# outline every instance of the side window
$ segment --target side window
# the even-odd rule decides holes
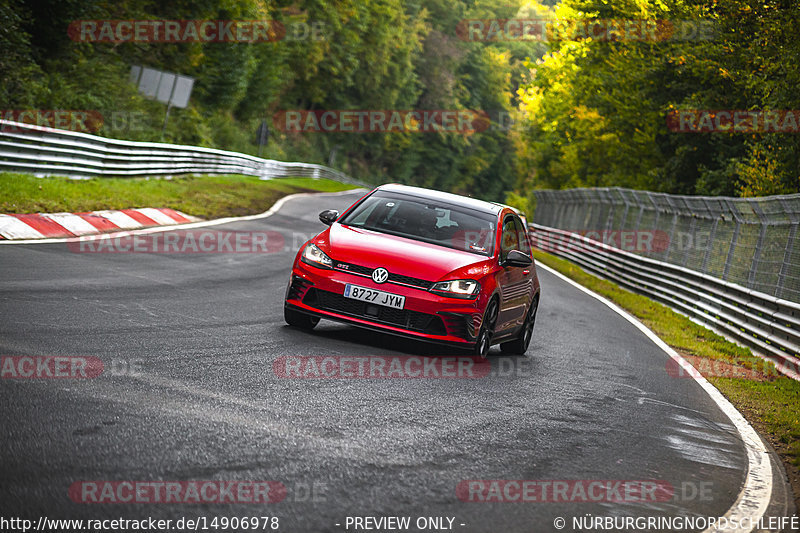
[[[530,245],[528,232],[521,220],[515,217],[515,225],[517,229],[519,244],[520,246],[518,250],[530,256],[531,254],[531,249]]]
[[[511,250],[519,249],[519,245],[517,227],[512,216],[509,216],[504,220],[501,241],[500,260],[504,261]]]

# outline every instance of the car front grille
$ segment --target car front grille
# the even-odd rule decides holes
[[[398,309],[372,304],[348,298],[332,292],[313,288],[308,290],[303,300],[305,304],[325,310],[365,319],[373,322],[385,324],[413,331],[436,335],[444,335],[448,334],[440,316],[403,309]],[[371,311],[368,315],[368,305]]]
[[[400,284],[420,288],[426,290],[430,289],[434,282],[418,278],[398,274],[390,272],[387,282]],[[336,261],[334,266],[338,270],[371,277],[374,270],[373,268],[355,264]]]

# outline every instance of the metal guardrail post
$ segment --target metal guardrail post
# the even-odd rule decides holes
[[[689,237],[691,244],[685,242],[681,242],[681,244],[684,248],[681,262],[681,266],[686,266],[688,259],[689,255],[689,251],[691,247],[695,245],[696,241],[696,234],[695,230],[697,222],[697,217],[693,215],[690,223],[689,232]]]
[[[537,210],[540,202],[547,202],[548,207],[545,213],[551,222],[568,223],[569,219],[569,214],[572,208],[572,203],[569,197],[563,198],[557,202],[552,191],[547,191],[544,196],[540,197],[537,191],[536,196]],[[557,211],[555,205],[559,204],[564,208],[560,211]],[[533,215],[536,216],[536,211]]]
[[[791,260],[795,244],[798,239],[798,227],[800,224],[800,218],[797,213],[793,212],[788,205],[788,203],[784,198],[780,198],[779,200],[785,212],[788,216],[791,224],[784,252],[784,259],[779,274],[776,286],[775,296],[781,298],[783,297],[785,283],[791,263]]]
[[[647,192],[645,194],[651,205],[651,208],[654,214],[654,217],[652,223],[651,231],[657,231],[659,228],[659,224],[661,213],[659,206],[656,201],[653,193]],[[651,255],[655,254],[655,250],[651,251]]]
[[[570,228],[579,228],[584,226],[586,218],[591,212],[592,207],[586,200],[583,192],[579,190],[573,190],[568,193],[572,197],[573,205],[570,223]]]
[[[566,219],[560,222],[564,227],[573,228],[578,228],[577,217],[577,212],[579,208],[579,205],[576,198],[578,191],[567,191],[565,194],[566,197],[565,202],[569,205],[569,209],[565,213]],[[555,197],[555,192],[551,194]],[[556,198],[552,198],[554,202]]]
[[[639,207],[639,211],[637,217],[634,230],[638,233],[641,227],[641,223],[645,209],[645,205],[641,200],[640,194],[633,194],[636,201],[637,206]]]
[[[619,193],[623,201],[625,207],[622,215],[620,224],[621,228],[619,229],[625,229],[623,226],[625,225],[630,207],[630,204],[626,196],[622,192],[618,190],[618,194]]]
[[[568,201],[562,202],[555,202],[552,194],[548,194],[545,198],[550,202],[547,213],[552,224],[561,221],[569,220],[569,214],[573,208],[573,203]]]
[[[735,221],[735,225],[724,267],[723,273],[721,277],[723,280],[727,280],[729,276],[731,264],[732,264],[739,235],[741,223],[740,216],[732,206],[730,200],[726,198],[725,203],[728,208],[729,213]]]
[[[716,231],[719,221],[719,216],[714,216],[715,214],[706,200],[704,199],[710,214],[713,216],[713,219],[709,233],[709,237],[706,244],[706,248],[702,264],[701,270],[704,274],[708,272],[708,266],[715,239]]]
[[[662,258],[666,260],[668,258],[670,251],[674,245],[674,238],[675,230],[677,226],[679,216],[676,209],[675,211],[673,207],[673,214],[672,223],[668,235],[668,246],[666,247]],[[672,206],[670,202],[671,208]]]
[[[751,207],[758,217],[760,222],[759,227],[759,234],[748,273],[747,286],[752,289],[756,283],[756,276],[758,271],[760,258],[762,253],[767,226],[767,220],[761,208],[755,200],[749,200],[748,203]]]

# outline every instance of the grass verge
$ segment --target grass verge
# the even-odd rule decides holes
[[[330,180],[305,178],[284,178],[272,180],[260,180],[255,177],[239,175],[201,176],[168,179],[150,178],[99,178],[84,180],[75,180],[62,177],[38,178],[30,174],[0,173],[0,213],[26,213],[81,212],[108,209],[151,207],[172,208],[188,214],[208,219],[230,216],[239,216],[262,213],[281,197],[298,192],[336,192],[355,187]]]
[[[668,344],[685,357],[715,386],[719,389],[773,447],[781,458],[793,488],[796,506],[800,509],[800,383],[778,373],[773,364],[756,356],[748,349],[733,343],[665,306],[585,271],[576,265],[547,253],[535,250],[534,255],[536,260],[562,273],[589,289],[609,299],[636,317]]]

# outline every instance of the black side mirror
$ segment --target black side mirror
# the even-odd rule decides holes
[[[329,226],[335,222],[339,216],[339,212],[336,210],[326,210],[319,213],[319,218],[321,222]]]
[[[533,261],[531,257],[518,250],[511,250],[508,254],[502,266],[527,267],[531,265]]]

